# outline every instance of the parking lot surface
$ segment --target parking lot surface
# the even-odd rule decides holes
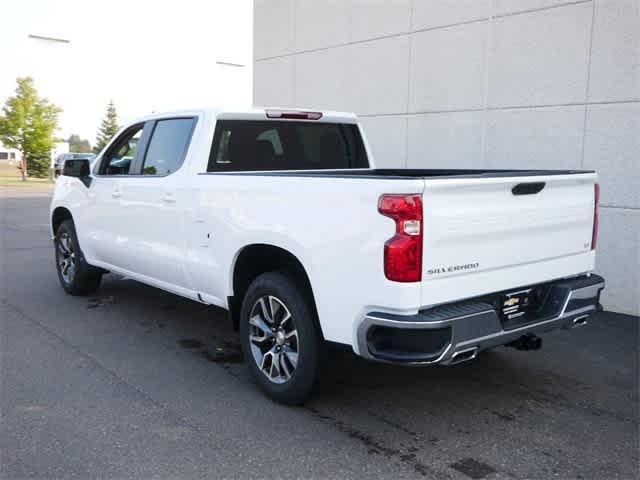
[[[370,363],[346,353],[334,353],[331,366],[312,398],[302,407],[286,407],[267,400],[250,380],[238,348],[238,339],[225,313],[114,275],[106,275],[100,290],[90,297],[70,297],[58,285],[47,223],[49,190],[6,186],[0,192],[0,478],[302,478],[397,478],[496,479],[500,478],[623,479],[638,478],[638,318],[606,312],[598,314],[586,327],[547,334],[542,351],[524,352],[501,348],[480,355],[477,360],[452,367],[406,368]]]

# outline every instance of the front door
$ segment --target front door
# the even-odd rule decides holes
[[[128,242],[127,264],[126,269],[154,281],[162,287],[175,288],[186,288],[185,260],[186,242],[184,231],[184,213],[187,202],[188,191],[185,187],[189,180],[186,170],[180,168],[186,156],[196,119],[192,116],[191,117],[165,118],[147,122],[145,129],[144,151],[140,153],[133,168],[135,174],[122,179],[122,196],[123,226]]]
[[[142,136],[144,123],[127,128],[110,146],[99,161],[91,184],[88,192],[89,206],[85,220],[89,252],[92,257],[99,261],[126,269],[127,261],[127,252],[130,247],[124,220],[124,208],[122,202],[125,186],[123,180],[130,176],[137,156],[138,144]]]

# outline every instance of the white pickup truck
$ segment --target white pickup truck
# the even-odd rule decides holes
[[[285,403],[301,403],[313,387],[327,344],[343,344],[367,359],[410,365],[450,365],[473,359],[480,351],[505,344],[522,349],[539,349],[541,332],[585,324],[588,316],[600,308],[599,297],[605,281],[593,273],[598,222],[598,188],[596,173],[589,171],[376,169],[365,136],[354,114],[266,109],[231,112],[205,109],[149,116],[125,126],[95,160],[69,160],[57,182],[50,213],[58,274],[63,288],[73,296],[96,291],[105,272],[114,272],[202,303],[227,308],[237,328],[250,371],[268,396]]]

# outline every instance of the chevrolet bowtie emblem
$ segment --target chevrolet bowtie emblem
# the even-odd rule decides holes
[[[512,306],[518,304],[519,302],[519,298],[515,297],[505,300],[503,305],[506,307]]]

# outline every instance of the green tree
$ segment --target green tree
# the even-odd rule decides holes
[[[34,80],[30,77],[18,77],[17,86],[14,96],[8,98],[0,114],[0,140],[8,147],[17,149],[22,155],[21,173],[23,182],[27,179],[28,174],[38,177],[46,177],[50,167],[50,157],[54,141],[54,133],[58,126],[58,115],[62,110],[45,99],[39,96],[34,86]]]
[[[108,143],[118,130],[117,112],[113,100],[111,100],[108,105],[105,116],[102,121],[97,134],[96,143],[93,149],[94,153],[99,153]]]
[[[71,134],[67,141],[69,144],[69,151],[75,153],[90,153],[92,150],[89,141],[80,137],[80,136],[76,134]]]

